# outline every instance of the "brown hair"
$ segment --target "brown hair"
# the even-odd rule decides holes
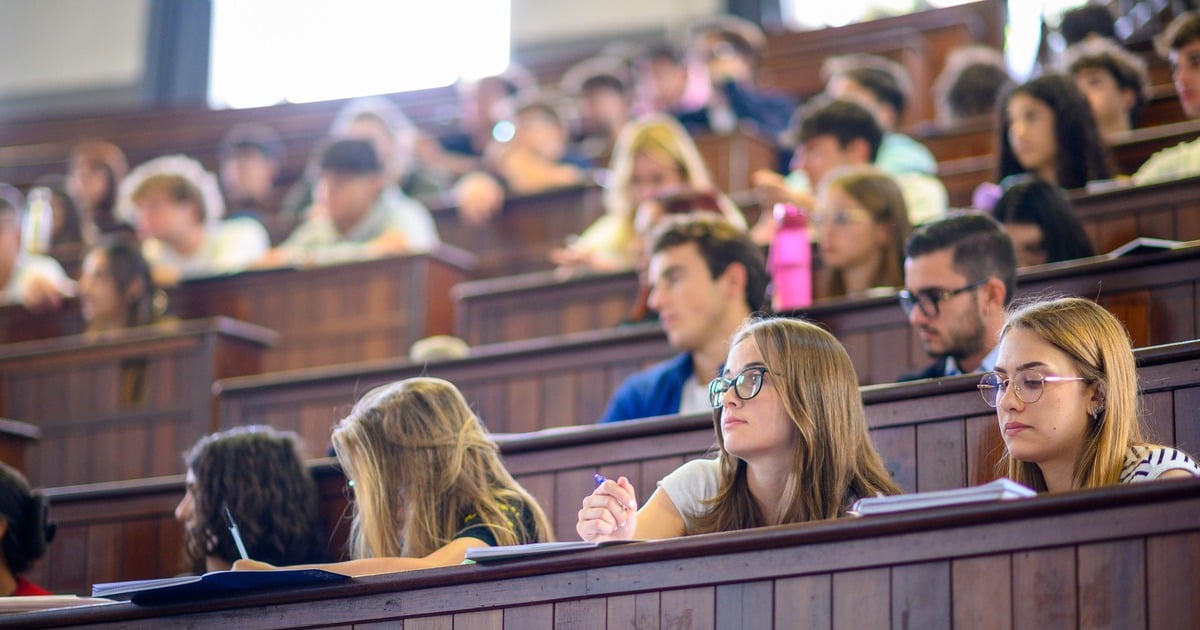
[[[904,284],[903,270],[904,250],[911,231],[906,204],[899,188],[891,177],[873,169],[854,169],[834,176],[828,184],[827,188],[837,188],[856,201],[871,214],[875,224],[888,227],[891,237],[885,246],[881,263],[873,280],[873,286],[900,286]],[[841,295],[847,293],[842,271],[834,268],[830,274],[830,294]]]
[[[207,215],[205,202],[202,192],[192,181],[182,175],[170,173],[162,173],[151,175],[141,182],[133,192],[131,198],[136,204],[149,195],[156,193],[164,194],[172,201],[178,203],[191,203],[194,209],[197,223],[204,223]]]

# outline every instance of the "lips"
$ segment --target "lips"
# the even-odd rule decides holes
[[[739,418],[733,417],[728,417],[722,419],[722,429],[727,429],[733,426],[745,425],[747,423],[745,421]]]
[[[1030,426],[1017,422],[1006,422],[1003,428],[1004,434],[1007,436],[1015,435],[1025,430],[1030,428]]]

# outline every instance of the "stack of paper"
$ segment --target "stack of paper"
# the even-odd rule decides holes
[[[996,501],[1037,496],[1036,491],[1006,478],[1001,478],[986,484],[967,488],[858,499],[851,509],[851,513],[861,516],[905,511],[960,504]]]

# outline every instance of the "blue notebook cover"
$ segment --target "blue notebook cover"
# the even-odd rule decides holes
[[[292,570],[247,571],[225,571],[211,572],[204,575],[97,584],[93,585],[92,596],[119,599],[128,599],[138,605],[170,603],[195,599],[282,588],[314,585],[344,581],[351,579],[348,575],[317,569],[296,569]]]

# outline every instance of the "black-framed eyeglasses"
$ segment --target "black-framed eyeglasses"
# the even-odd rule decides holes
[[[1044,375],[1033,369],[1018,370],[1011,378],[1004,378],[996,372],[985,373],[977,386],[985,403],[994,408],[999,406],[1011,382],[1015,385],[1015,392],[1019,400],[1026,404],[1032,404],[1040,400],[1047,383],[1082,381],[1090,380],[1084,377],[1069,377]]]
[[[932,288],[913,291],[906,289],[899,291],[897,295],[901,307],[907,315],[911,315],[914,307],[920,308],[921,312],[927,317],[931,319],[938,317],[940,310],[939,306],[941,302],[984,285],[988,281],[988,277],[971,283],[959,289],[944,289]]]
[[[748,400],[754,398],[761,390],[764,380],[764,374],[771,372],[766,366],[753,366],[746,368],[731,378],[716,377],[709,384],[709,401],[714,409],[720,409],[723,402],[724,394],[731,389],[740,400]]]

